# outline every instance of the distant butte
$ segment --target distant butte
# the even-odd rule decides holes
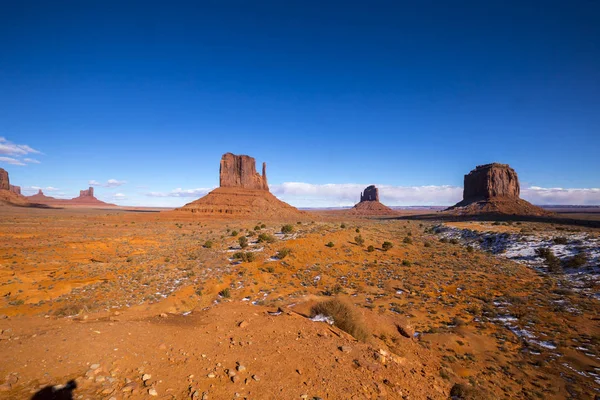
[[[520,198],[520,185],[516,171],[506,164],[492,163],[478,166],[468,174],[464,176],[463,200],[444,211],[463,215],[486,214],[499,214],[522,215],[545,216],[551,213]]]
[[[355,215],[385,215],[394,214],[395,211],[379,202],[379,189],[374,185],[369,185],[360,195],[360,202],[355,205],[352,209],[348,210],[348,213]]]
[[[46,196],[40,188],[37,194],[27,197],[30,201],[51,206],[72,206],[95,207],[116,207],[116,204],[107,203],[97,199],[94,195],[94,191],[93,187],[89,187],[88,189],[80,190],[80,196],[70,199],[62,199]]]
[[[262,175],[256,172],[255,159],[246,155],[235,155],[231,153],[226,153],[221,157],[219,176],[220,187],[212,191],[205,196],[175,210],[207,215],[227,215],[260,217],[267,218],[272,217],[301,216],[306,214],[276,198],[269,190],[266,174],[266,163],[262,164]]]

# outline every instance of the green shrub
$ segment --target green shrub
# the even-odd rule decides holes
[[[261,230],[261,227],[258,225],[257,224],[254,228],[255,231],[257,231]]]
[[[358,233],[360,233],[360,229],[358,228],[356,228],[355,232]]]
[[[266,225],[265,224],[261,224],[260,227],[262,229],[266,228]]]
[[[213,242],[209,240],[208,240],[204,243],[204,247],[207,248],[212,248],[213,244]]]
[[[221,297],[226,298],[230,298],[231,296],[230,290],[229,288],[225,288],[218,293]]]
[[[448,241],[452,244],[458,244],[459,242],[459,240],[455,238],[453,238]]]
[[[570,268],[579,268],[587,264],[588,260],[587,255],[583,253],[579,253],[567,260],[566,265]]]
[[[241,260],[243,262],[251,262],[255,260],[255,253],[251,252],[238,252],[234,253],[232,258],[235,259]]]
[[[553,241],[555,244],[564,245],[568,244],[568,241],[566,237],[557,237],[553,239]]]
[[[262,242],[272,243],[276,241],[275,237],[274,237],[271,235],[266,233],[262,233],[260,234],[259,234],[257,242],[261,243]]]
[[[406,236],[403,240],[403,243],[408,244],[412,244],[413,242],[411,238],[407,236],[407,238]]]
[[[554,254],[550,248],[537,248],[535,251],[536,256],[543,258],[550,272],[554,273],[558,273],[562,271],[560,261]]]
[[[373,252],[375,249],[373,245],[369,245],[367,248],[368,253],[369,252]]]
[[[291,249],[287,248],[282,248],[277,252],[276,257],[279,259],[283,259],[288,256],[291,252]]]
[[[244,249],[248,247],[248,241],[247,237],[243,236],[241,236],[238,240],[239,244],[242,249]]]
[[[325,246],[332,248],[330,247],[334,247],[334,243],[330,241],[330,243],[329,241],[326,245],[325,243]]]
[[[472,253],[474,250],[474,248],[470,245],[469,244],[466,248],[467,252]]]
[[[393,247],[393,244],[392,243],[388,241],[384,241],[382,245],[382,248],[385,252]]]
[[[336,298],[314,305],[311,309],[311,317],[315,317],[317,315],[324,315],[332,318],[335,326],[351,335],[358,340],[365,341],[370,336],[367,329],[359,314],[353,309],[353,306]]]
[[[238,231],[235,230],[231,232],[231,236],[237,236],[238,235]]]
[[[410,266],[413,264],[408,260],[403,260],[402,263],[403,266]]]
[[[340,226],[340,228],[345,229],[346,227],[345,223],[342,223]]]
[[[294,229],[293,225],[289,224],[287,224],[283,226],[282,225],[281,232],[285,234],[289,234],[293,232],[294,230]]]
[[[429,242],[425,242],[424,245],[424,247],[428,248],[431,247],[431,243]]]
[[[356,244],[362,247],[364,244],[364,240],[362,236],[363,235],[359,235],[355,237],[355,240]]]

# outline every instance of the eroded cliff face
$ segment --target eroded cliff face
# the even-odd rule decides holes
[[[518,177],[516,172],[506,164],[492,163],[478,166],[464,177],[464,182],[463,201],[471,201],[487,199],[498,197],[513,198],[518,199],[520,195],[520,187]]]
[[[22,194],[21,191],[21,186],[9,185],[9,190],[13,193],[20,195]]]
[[[80,196],[78,197],[94,197],[94,188],[92,187],[90,187],[86,190],[80,190]]]
[[[0,190],[10,190],[10,185],[8,172],[0,167]]]
[[[370,185],[362,192],[360,198],[360,202],[369,201],[379,201],[379,195],[378,188],[374,185]]]
[[[269,190],[267,182],[266,171],[266,163],[263,163],[262,170],[262,176],[256,172],[256,163],[254,158],[246,155],[235,155],[231,153],[227,153],[222,156],[220,164],[220,187],[234,187],[259,190]]]

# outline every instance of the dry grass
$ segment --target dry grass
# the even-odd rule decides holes
[[[311,309],[311,317],[318,315],[324,315],[332,318],[335,326],[348,333],[357,339],[365,342],[369,336],[368,330],[359,314],[354,310],[352,305],[337,298],[334,298],[314,305]]]

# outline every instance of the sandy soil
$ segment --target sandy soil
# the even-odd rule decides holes
[[[452,387],[459,383],[472,392],[463,398],[593,398],[597,395],[600,369],[600,321],[598,302],[562,286],[557,278],[489,253],[442,240],[432,229],[436,222],[340,218],[337,213],[316,214],[314,221],[214,219],[175,213],[129,212],[121,210],[64,209],[60,210],[4,208],[0,211],[0,398],[25,399],[44,387],[75,380],[74,398],[135,398],[278,399],[282,398],[365,399],[448,399]],[[368,332],[366,341],[359,341],[337,327],[309,319],[312,305],[336,297],[349,303]],[[243,262],[234,258],[240,236],[247,236],[255,260]],[[273,242],[256,242],[260,233],[273,237]],[[281,234],[283,224],[293,225],[293,233]],[[394,245],[386,252],[381,247],[386,240]],[[545,230],[545,224],[537,223],[530,226]],[[510,227],[488,224],[495,229]],[[537,341],[525,340],[530,333]],[[525,221],[518,229],[529,228]],[[356,244],[359,235],[365,244]]]

